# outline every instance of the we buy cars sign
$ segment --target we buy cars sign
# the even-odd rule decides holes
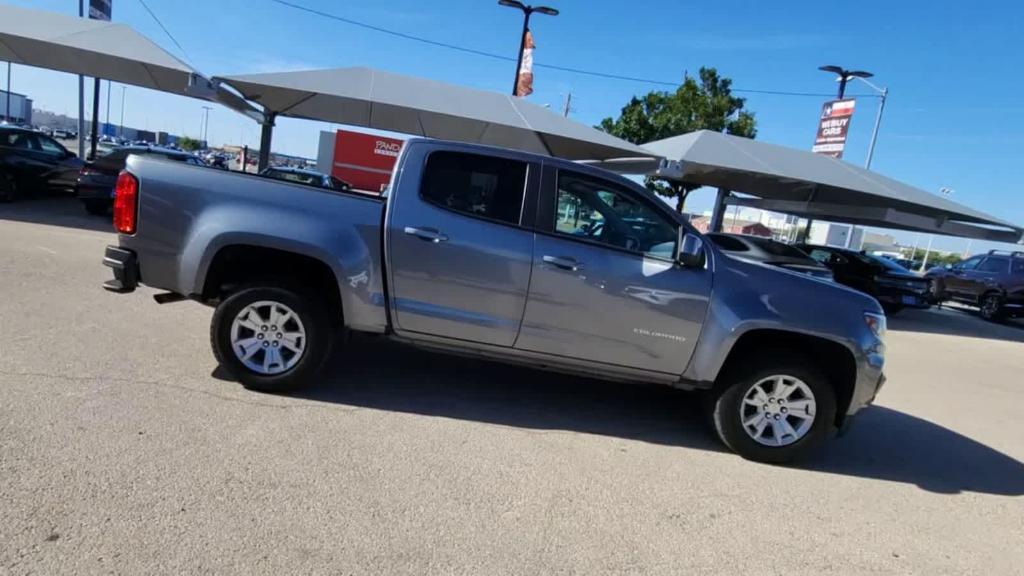
[[[818,128],[812,152],[828,155],[837,158],[841,158],[843,153],[847,136],[855,105],[855,99],[845,99],[826,102],[823,106]]]
[[[356,189],[377,192],[381,192],[389,182],[394,165],[403,145],[403,140],[344,130],[336,130],[331,175],[349,183]]]

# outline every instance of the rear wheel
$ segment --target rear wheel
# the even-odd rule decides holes
[[[800,459],[815,449],[830,436],[834,429],[836,406],[835,394],[831,384],[813,365],[809,359],[789,356],[762,356],[725,375],[718,390],[709,397],[708,407],[714,429],[724,444],[743,457],[751,460],[770,463],[785,463]]]
[[[987,320],[997,322],[1002,320],[1004,316],[1003,305],[1003,298],[999,293],[991,292],[986,294],[981,298],[980,313],[983,318]]]
[[[322,367],[330,352],[332,336],[328,308],[320,299],[291,287],[280,285],[253,285],[237,290],[218,305],[211,323],[211,343],[216,358],[224,368],[247,388],[264,391],[277,392],[295,389],[308,383]]]

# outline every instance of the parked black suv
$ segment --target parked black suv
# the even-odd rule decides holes
[[[925,275],[933,281],[933,295],[938,300],[952,300],[979,307],[982,317],[996,322],[1003,318],[1024,316],[1024,251],[1009,252],[993,250],[986,254],[973,256],[956,264],[932,268]]]
[[[767,238],[748,235],[723,233],[709,233],[704,235],[721,249],[736,257],[776,266],[823,279],[832,280],[834,275],[828,268],[793,246]]]
[[[52,138],[32,130],[10,126],[0,126],[0,201],[12,201],[21,196],[26,196],[42,189],[55,189],[68,190],[73,189],[82,161]]]
[[[876,298],[888,315],[893,315],[906,307],[926,309],[930,307],[930,280],[917,275],[889,260],[854,251],[826,246],[799,244],[795,246],[831,269],[836,282],[855,288]]]

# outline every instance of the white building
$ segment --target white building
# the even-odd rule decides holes
[[[864,228],[845,224],[814,221],[807,242],[811,244],[823,245],[854,250],[861,250],[864,234]]]
[[[11,123],[22,124],[31,124],[32,120],[32,100],[24,95],[0,90],[0,120],[5,120]],[[8,98],[10,101],[10,118],[7,117],[8,107]]]

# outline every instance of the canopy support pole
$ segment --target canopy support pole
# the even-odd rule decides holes
[[[269,167],[270,153],[274,124],[277,114],[274,112],[267,112],[261,127],[261,133],[260,146],[257,171],[261,172]]]
[[[709,228],[709,232],[721,232],[726,208],[726,199],[730,196],[730,191],[724,188],[718,188]]]

